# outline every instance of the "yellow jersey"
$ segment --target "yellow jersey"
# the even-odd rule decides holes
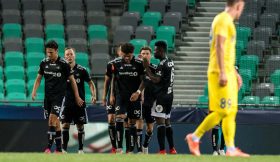
[[[222,36],[226,38],[224,45],[224,62],[225,72],[227,73],[232,72],[236,69],[234,68],[235,62],[235,56],[236,36],[236,30],[233,19],[228,13],[224,11],[216,16],[213,21],[212,24],[210,34],[210,56],[208,69],[208,73],[215,72],[220,72],[217,60],[216,48],[215,45],[217,40],[216,39],[218,35]]]

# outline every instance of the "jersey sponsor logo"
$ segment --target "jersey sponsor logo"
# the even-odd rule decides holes
[[[158,111],[160,114],[163,110],[163,106],[161,105],[157,105],[155,109],[157,113]]]
[[[119,75],[128,76],[138,76],[138,72],[119,72]]]
[[[48,64],[51,66],[56,66],[58,64],[53,63]]]
[[[61,73],[59,73],[48,71],[44,71],[44,74],[52,75],[54,77],[61,77]]]

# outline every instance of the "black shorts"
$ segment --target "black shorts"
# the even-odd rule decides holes
[[[64,103],[64,104],[61,109],[60,115],[59,116],[62,123],[62,124],[65,123],[82,124],[86,124],[88,123],[88,119],[87,112],[85,107],[80,107],[75,103]]]
[[[143,118],[146,122],[147,123],[154,123],[155,121],[154,117],[151,115],[152,111],[151,113],[153,105],[144,105],[142,106],[143,110]]]
[[[64,97],[65,96],[61,96],[59,97],[45,98],[44,101],[44,105],[43,107],[45,111],[45,116],[46,120],[48,118],[50,114],[55,114],[53,115],[59,116],[62,105],[62,104]]]
[[[162,95],[159,95],[159,96],[156,100],[152,109],[152,116],[162,118],[169,119],[171,114],[171,110],[173,101],[173,94],[166,94]]]
[[[122,98],[119,96],[117,96],[116,101],[116,108],[115,106],[116,115],[124,114],[127,115],[128,118],[133,119],[142,119],[142,106],[141,101],[130,102],[129,98]]]
[[[107,114],[115,114],[115,106],[113,105],[106,105],[106,108]]]

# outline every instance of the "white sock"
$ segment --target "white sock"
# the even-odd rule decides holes
[[[200,138],[193,134],[192,135],[192,140],[195,142],[199,142],[200,140]]]
[[[231,147],[227,147],[227,151],[232,152],[234,152],[236,148],[233,146],[229,146]]]

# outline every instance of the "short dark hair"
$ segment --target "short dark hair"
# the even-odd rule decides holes
[[[121,51],[125,54],[133,53],[134,51],[134,46],[130,43],[125,43],[121,45]]]
[[[241,1],[246,1],[244,0],[227,0],[227,6],[232,6],[236,3],[240,2]]]
[[[164,41],[158,41],[155,43],[155,47],[156,46],[162,49],[162,51],[163,49],[165,53],[167,50],[167,43]]]
[[[140,54],[143,50],[147,50],[151,52],[152,52],[151,48],[147,46],[142,47],[140,50]]]
[[[57,41],[51,40],[47,42],[45,46],[45,48],[49,48],[57,50],[58,48],[58,44],[55,42]]]

